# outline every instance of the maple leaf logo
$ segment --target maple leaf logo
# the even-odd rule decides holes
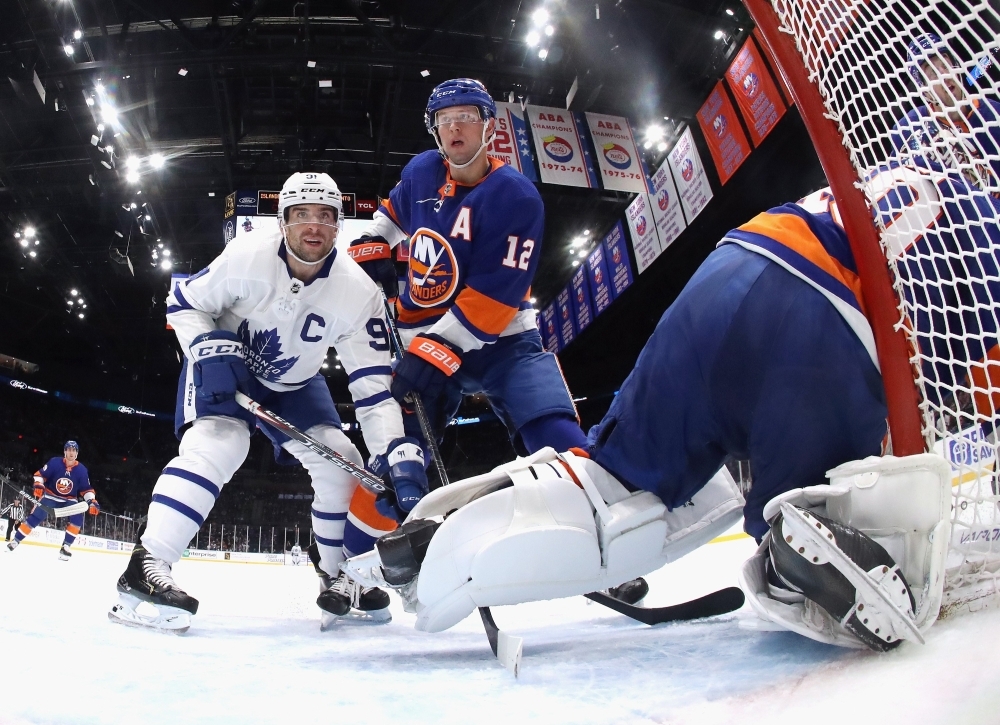
[[[298,361],[299,357],[295,356],[282,359],[281,341],[276,329],[254,331],[251,339],[247,320],[243,320],[238,329],[238,335],[243,343],[246,363],[249,370],[252,374],[262,379],[272,382],[277,382]]]

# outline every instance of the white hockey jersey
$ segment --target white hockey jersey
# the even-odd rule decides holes
[[[207,268],[173,286],[167,298],[167,319],[186,354],[194,337],[217,328],[236,333],[243,342],[247,368],[263,385],[278,392],[301,388],[318,373],[332,345],[349,377],[349,388],[367,446],[373,454],[385,452],[389,441],[404,435],[400,408],[389,392],[391,380],[391,351],[383,308],[377,287],[352,259],[336,250],[326,259],[318,275],[307,284],[291,276],[283,239],[278,235],[232,242]]]

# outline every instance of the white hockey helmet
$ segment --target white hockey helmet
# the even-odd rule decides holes
[[[296,172],[287,179],[280,192],[278,207],[279,220],[286,222],[286,211],[293,206],[303,204],[319,204],[334,207],[337,211],[337,226],[340,230],[343,225],[343,214],[342,195],[337,185],[327,173]]]

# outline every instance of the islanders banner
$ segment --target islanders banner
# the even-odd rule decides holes
[[[626,210],[626,215],[631,233],[633,250],[635,255],[637,269],[640,274],[659,256],[662,251],[655,223],[649,205],[649,198],[647,194],[640,192]]]
[[[588,256],[585,263],[593,305],[593,312],[595,317],[603,312],[612,302],[614,298],[611,286],[611,279],[606,262],[606,250],[604,244],[599,244]],[[620,221],[617,225],[620,230]]]
[[[524,113],[519,104],[496,102],[497,114],[496,137],[487,150],[488,154],[500,158],[508,165],[518,170],[530,180],[534,182],[538,181],[528,127],[524,117]]]
[[[698,121],[707,142],[722,184],[726,183],[749,155],[750,151],[749,144],[740,125],[739,120],[726,92],[723,81],[719,81],[698,112]]]
[[[530,124],[535,147],[538,155],[538,163],[541,181],[546,183],[591,188],[592,183],[586,167],[582,143],[574,116],[570,111],[552,107],[528,106],[526,112]]]
[[[560,341],[560,349],[563,349],[572,342],[576,334],[575,323],[571,303],[571,294],[569,288],[564,288],[559,294],[556,301],[556,307],[557,317],[556,324]]]
[[[701,212],[712,198],[713,193],[693,138],[692,130],[688,127],[668,155],[668,161],[681,198],[684,214],[688,224]]]
[[[602,243],[605,251],[607,268],[610,275],[612,291],[616,299],[633,283],[633,278],[628,248],[622,223],[618,221],[605,237]]]
[[[682,212],[680,199],[673,179],[668,160],[666,158],[650,180],[652,189],[650,195],[650,206],[662,249],[665,250],[680,234],[687,226]]]
[[[580,266],[572,276],[570,285],[572,308],[578,334],[583,332],[593,319],[587,272],[584,266]]]
[[[778,90],[753,40],[748,38],[728,69],[726,76],[738,106],[749,129],[754,146],[758,146],[774,127],[787,110]]]
[[[586,118],[591,138],[595,149],[602,182],[605,189],[632,192],[647,192],[644,172],[632,130],[627,119],[623,117],[586,112]]]
[[[550,352],[555,353],[559,351],[559,338],[556,326],[556,306],[554,301],[542,310],[541,315],[541,330],[543,342],[545,349]]]

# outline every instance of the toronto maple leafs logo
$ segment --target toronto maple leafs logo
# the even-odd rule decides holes
[[[258,378],[272,382],[277,382],[299,360],[298,356],[283,358],[280,338],[276,329],[254,331],[251,338],[247,321],[243,321],[238,328],[238,335],[243,343],[246,363],[250,372]]]

